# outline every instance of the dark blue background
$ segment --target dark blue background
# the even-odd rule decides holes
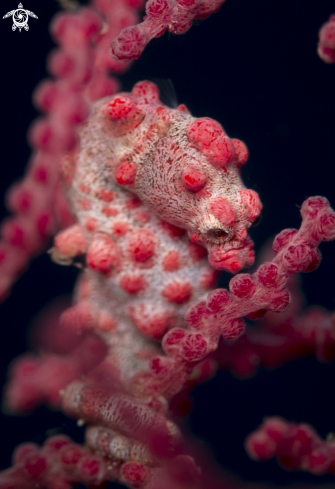
[[[263,218],[259,227],[252,230],[257,250],[268,237],[287,227],[298,227],[300,222],[298,206],[310,195],[325,195],[335,207],[334,175],[335,150],[335,65],[325,65],[316,54],[317,34],[320,27],[335,10],[334,1],[296,0],[273,2],[266,0],[227,0],[219,12],[203,22],[197,22],[185,36],[165,35],[151,43],[142,56],[121,79],[126,90],[142,78],[172,79],[179,103],[185,103],[196,117],[207,116],[219,120],[230,136],[245,140],[250,150],[250,159],[243,172],[245,184],[258,191],[264,204]],[[335,366],[321,364],[312,358],[291,363],[275,371],[261,371],[254,379],[239,381],[227,373],[221,373],[212,381],[194,391],[195,406],[189,422],[190,428],[208,442],[222,465],[247,480],[266,481],[283,485],[294,482],[329,482],[334,479],[329,476],[316,477],[301,473],[285,473],[275,462],[257,463],[249,460],[243,449],[244,437],[259,424],[264,416],[281,415],[291,420],[311,423],[323,437],[335,430],[334,411],[335,405],[334,384]],[[53,45],[49,38],[47,26],[58,5],[54,0],[24,0],[24,7],[35,12],[39,19],[29,19],[30,32],[11,32],[11,19],[0,20],[1,47],[1,141],[0,194],[22,174],[29,154],[26,132],[30,122],[37,115],[31,104],[31,93],[38,82],[46,76],[45,57]],[[0,346],[1,380],[5,381],[8,362],[27,349],[27,328],[34,315],[52,298],[71,291],[77,273],[74,269],[59,267],[51,263],[47,254],[34,260],[29,270],[16,285],[10,298],[0,306]],[[80,437],[73,421],[69,421],[59,414],[40,409],[36,414],[23,418],[1,416],[0,466],[4,468],[9,464],[12,450],[19,442],[31,440],[42,442],[49,428],[61,430]],[[324,261],[316,272],[303,277],[303,285],[309,304],[317,303],[334,310],[335,284],[335,243],[326,243],[321,246]],[[18,0],[2,0],[0,16],[14,9]],[[7,215],[2,199],[0,205],[1,216]]]

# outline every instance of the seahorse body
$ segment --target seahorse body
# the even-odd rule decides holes
[[[247,149],[241,141],[230,139],[218,123],[208,118],[198,119],[191,116],[184,105],[172,110],[160,103],[157,86],[150,82],[139,82],[129,94],[121,93],[95,103],[88,121],[80,128],[77,150],[64,159],[62,166],[63,177],[73,212],[78,221],[77,225],[60,233],[54,242],[59,259],[69,259],[86,252],[86,267],[78,289],[77,304],[65,314],[65,321],[95,330],[110,347],[106,362],[113,366],[115,378],[127,393],[158,412],[165,412],[168,400],[180,387],[181,378],[167,390],[157,388],[157,383],[146,380],[151,374],[150,362],[155,356],[163,354],[159,341],[171,327],[185,328],[184,317],[187,308],[195,302],[203,299],[214,285],[217,273],[213,267],[234,272],[253,264],[252,242],[246,231],[261,212],[261,204],[256,192],[244,188],[238,170],[247,160]],[[81,384],[73,384],[68,387],[64,402],[65,409],[75,415],[90,419],[89,408],[83,408],[83,393]],[[117,426],[106,413],[108,408],[90,418],[113,429]]]

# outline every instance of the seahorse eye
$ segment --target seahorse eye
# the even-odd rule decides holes
[[[214,229],[210,229],[206,234],[209,239],[218,239],[223,240],[228,237],[229,234],[225,231],[221,229],[215,228]]]

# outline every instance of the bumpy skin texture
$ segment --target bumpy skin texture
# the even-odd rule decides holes
[[[93,330],[101,336],[109,347],[102,370],[98,376],[70,384],[65,391],[63,407],[68,414],[118,432],[127,437],[134,436],[150,444],[154,432],[165,440],[162,446],[178,444],[178,429],[161,414],[166,414],[169,400],[182,386],[193,367],[191,362],[201,360],[210,349],[202,334],[193,333],[186,337],[184,316],[188,307],[205,299],[207,290],[213,287],[217,273],[207,262],[207,247],[210,262],[218,268],[234,272],[253,263],[252,243],[246,231],[261,212],[261,204],[255,192],[245,189],[239,175],[239,169],[248,159],[247,149],[241,141],[229,139],[218,123],[210,119],[194,119],[183,105],[176,110],[165,107],[160,101],[157,87],[149,82],[139,82],[130,93],[109,97],[94,104],[91,115],[79,132],[80,143],[75,151],[63,160],[62,171],[73,213],[77,216],[78,224],[60,233],[55,240],[54,259],[64,264],[86,253],[86,267],[77,292],[77,304],[63,314],[62,323],[78,330]],[[94,450],[102,450],[101,437],[91,430],[87,440]],[[173,332],[163,346],[171,357],[163,357],[159,341],[171,327]],[[109,378],[114,390],[101,384],[100,378]],[[179,340],[183,341],[183,357],[179,352]],[[138,413],[130,418],[125,414],[128,410]]]
[[[215,272],[206,262],[207,250],[212,267],[235,273],[253,262],[252,244],[246,231],[260,213],[261,205],[256,193],[244,188],[238,171],[248,158],[247,149],[241,141],[229,139],[217,122],[207,118],[193,119],[184,105],[173,111],[160,103],[156,86],[143,81],[129,94],[121,94],[95,103],[88,121],[79,129],[79,146],[63,160],[63,178],[77,223],[56,236],[53,258],[62,264],[85,263],[74,306],[63,314],[59,336],[66,328],[82,338],[68,356],[46,354],[38,360],[26,358],[14,365],[12,382],[7,392],[10,411],[23,410],[42,400],[55,407],[60,404],[60,391],[65,412],[88,423],[85,449],[61,435],[49,438],[41,448],[33,444],[22,444],[13,455],[14,467],[0,475],[0,489],[47,487],[51,489],[68,489],[79,482],[91,487],[101,487],[101,482],[115,479],[129,486],[147,489],[229,487],[226,483],[201,479],[192,457],[183,454],[178,429],[168,418],[174,393],[187,394],[191,387],[211,376],[217,364],[246,376],[254,366],[255,354],[265,365],[269,355],[267,341],[255,341],[258,331],[243,337],[244,325],[242,317],[259,318],[268,310],[278,312],[286,308],[291,298],[284,284],[295,273],[314,270],[320,261],[317,245],[335,238],[335,215],[325,198],[310,198],[302,206],[303,223],[300,230],[284,230],[274,241],[275,259],[260,266],[254,274],[238,274],[229,283],[229,290],[219,289],[205,294],[215,283]],[[51,121],[41,121],[32,128],[31,139],[34,147],[46,155],[62,154],[74,145],[74,128],[84,120],[89,111],[86,103],[116,92],[117,83],[106,76],[109,70],[120,72],[121,66],[108,58],[107,45],[123,26],[129,25],[110,46],[115,58],[124,61],[138,57],[150,38],[160,36],[167,29],[175,34],[187,32],[194,18],[204,18],[219,8],[222,0],[151,0],[147,2],[144,22],[137,27],[128,27],[137,20],[128,5],[139,7],[138,2],[115,0],[95,0],[94,5],[104,16],[104,28],[95,12],[82,11],[75,17],[63,15],[56,19],[51,30],[63,48],[50,57],[49,68],[61,83],[45,82],[36,93],[36,103],[43,110],[58,115]],[[285,333],[290,354],[290,340],[326,359],[333,358],[334,336],[329,317],[321,325],[320,314],[312,314],[307,340],[306,329],[293,323],[291,337]],[[254,458],[289,454],[297,432],[311,434],[304,428],[284,425],[283,443],[275,447],[268,430],[276,419],[260,429],[261,437],[251,435],[247,447]],[[328,470],[334,473],[334,449],[310,453],[307,467],[305,452],[300,466],[317,474]],[[13,190],[9,195],[9,206],[16,212],[27,212],[30,197],[37,193],[34,185]],[[320,57],[332,63],[332,18],[320,33]],[[0,288],[7,290],[9,281],[23,266],[14,254]],[[40,165],[40,152],[31,172],[37,183],[43,183],[48,175]],[[14,246],[25,244],[11,241],[13,227],[7,227],[6,240]],[[284,345],[278,355],[278,364],[289,359]],[[40,194],[49,202],[51,193],[45,188]],[[222,336],[221,347],[209,358],[205,356],[215,350]],[[316,436],[310,436],[318,450],[320,441]],[[0,251],[0,261],[7,254],[7,248]],[[78,99],[77,89],[84,92],[84,99]],[[50,136],[49,145],[44,145],[44,135]],[[65,70],[68,60],[77,61]],[[46,220],[42,214],[43,235]]]
[[[217,349],[221,336],[227,341],[238,339],[244,332],[244,317],[256,319],[267,311],[282,312],[289,305],[290,295],[285,285],[292,274],[313,271],[320,263],[319,242],[335,239],[335,214],[324,197],[310,197],[301,206],[302,224],[299,230],[285,229],[274,239],[273,248],[276,255],[271,262],[263,263],[252,275],[245,273],[235,275],[230,281],[229,290],[217,289],[207,293],[215,284],[216,271],[208,265],[206,257],[217,268],[235,273],[253,262],[252,243],[246,231],[261,212],[261,204],[256,192],[244,188],[239,176],[239,169],[247,160],[247,149],[241,141],[229,139],[219,124],[208,118],[194,119],[183,105],[174,110],[166,107],[160,102],[157,87],[149,82],[139,82],[129,94],[118,94],[95,103],[88,119],[78,131],[78,146],[62,161],[62,176],[77,223],[57,234],[52,252],[54,260],[63,264],[74,262],[85,268],[77,287],[76,304],[62,314],[61,325],[79,334],[96,334],[107,346],[105,352],[95,340],[90,366],[81,365],[81,373],[65,376],[62,394],[62,408],[67,415],[87,422],[86,445],[93,453],[92,457],[78,447],[60,448],[51,453],[47,444],[37,453],[24,454],[3,477],[22,481],[22,474],[33,465],[35,471],[23,488],[51,479],[57,474],[58,481],[80,482],[96,484],[108,480],[118,480],[130,487],[157,488],[157,482],[167,480],[176,488],[208,487],[199,474],[193,459],[187,455],[178,429],[169,418],[173,412],[171,400],[177,393],[186,394],[192,386],[209,378],[215,371],[216,359],[207,355]],[[63,459],[63,451],[80,450],[70,472]],[[46,358],[33,366],[38,380],[51,358]],[[39,399],[55,399],[53,391],[43,392],[43,385],[38,385]],[[84,343],[73,350],[72,358],[92,343]],[[8,392],[16,394],[15,380]],[[16,371],[32,367],[25,362]],[[14,410],[16,399],[11,398],[8,403]],[[175,477],[172,465],[180,475]]]
[[[76,151],[63,160],[63,174],[72,208],[79,223],[56,236],[54,253],[55,260],[71,260],[86,253],[86,267],[77,295],[77,304],[63,314],[63,323],[73,328],[93,330],[101,336],[109,348],[104,362],[93,375],[69,385],[64,392],[63,408],[68,415],[81,418],[94,425],[87,433],[87,442],[94,451],[114,458],[105,437],[124,436],[130,447],[137,441],[157,451],[157,436],[164,450],[180,453],[178,429],[167,418],[170,399],[184,387],[191,372],[196,384],[212,375],[214,366],[204,357],[216,349],[221,335],[227,340],[236,339],[244,333],[243,316],[259,317],[268,309],[278,312],[285,310],[291,300],[285,284],[293,273],[315,270],[321,260],[316,247],[320,241],[334,239],[335,215],[326,199],[318,197],[308,199],[302,206],[303,223],[300,230],[285,230],[276,237],[273,250],[278,254],[273,261],[262,265],[253,275],[239,274],[230,281],[229,292],[220,288],[206,296],[206,290],[215,284],[215,271],[206,263],[207,247],[210,264],[233,273],[253,262],[252,243],[246,231],[261,212],[261,204],[256,193],[244,188],[239,176],[239,168],[247,160],[247,150],[242,142],[229,139],[217,122],[207,119],[194,119],[182,105],[176,111],[163,106],[159,100],[157,87],[148,81],[136,84],[131,94],[119,94],[94,104],[90,118],[79,133],[80,143]],[[126,455],[121,457],[123,463],[129,463]],[[157,340],[161,339],[165,356]]]
[[[218,123],[208,118],[194,119],[183,105],[176,110],[164,107],[160,101],[156,86],[148,82],[141,82],[135,86],[131,94],[120,94],[97,103],[94,107],[89,121],[80,132],[81,149],[65,161],[63,167],[66,182],[71,185],[70,200],[82,226],[87,228],[87,219],[96,219],[95,232],[102,232],[120,239],[120,233],[114,233],[111,227],[122,219],[132,231],[136,225],[147,230],[153,225],[144,223],[150,217],[142,213],[149,210],[164,220],[187,231],[192,242],[200,242],[209,252],[209,260],[216,269],[223,269],[234,273],[252,264],[254,259],[251,242],[246,231],[260,214],[261,206],[258,196],[254,191],[245,189],[239,175],[239,167],[247,160],[247,151],[242,142],[230,139]],[[124,209],[131,206],[128,193],[123,191],[120,187],[138,196],[146,208],[124,214]],[[149,260],[149,256],[135,259],[143,263]],[[154,241],[152,237],[152,255],[156,254]]]
[[[94,105],[91,116],[80,132],[80,147],[63,161],[63,173],[73,210],[78,219],[79,225],[63,232],[56,239],[54,257],[62,260],[87,251],[86,261],[88,266],[84,276],[87,292],[78,297],[80,304],[87,302],[92,315],[99,323],[104,339],[111,348],[110,361],[118,367],[122,381],[128,380],[139,370],[147,370],[148,361],[157,351],[157,343],[151,342],[146,338],[159,339],[172,327],[183,327],[185,312],[192,303],[205,299],[206,290],[214,285],[216,273],[207,263],[205,245],[209,251],[209,262],[219,268],[234,272],[253,263],[252,243],[246,232],[262,207],[256,193],[245,189],[239,176],[239,165],[246,160],[246,150],[242,142],[237,142],[238,152],[218,123],[209,119],[194,119],[183,106],[175,110],[163,106],[159,99],[157,87],[148,81],[136,84],[131,94],[122,94],[102,100]],[[68,242],[78,244],[77,248],[68,249]],[[181,227],[187,229],[191,242]],[[147,351],[147,358],[143,358],[143,350]],[[130,348],[132,356],[125,354]],[[205,126],[201,134],[199,128]]]

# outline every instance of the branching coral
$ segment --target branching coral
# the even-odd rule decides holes
[[[62,161],[62,171],[70,200],[72,213],[79,222],[57,235],[52,255],[56,261],[82,266],[84,254],[87,267],[78,287],[76,304],[62,315],[60,328],[71,328],[84,336],[68,358],[51,355],[23,360],[13,370],[13,379],[8,391],[8,408],[21,410],[41,399],[57,406],[57,393],[61,387],[63,407],[67,413],[89,423],[85,450],[63,438],[51,438],[40,452],[35,446],[24,446],[15,454],[16,468],[3,477],[13,484],[30,487],[36,479],[48,487],[65,487],[75,480],[93,484],[117,478],[131,486],[161,487],[165,484],[196,487],[199,473],[181,440],[177,429],[169,419],[168,403],[177,392],[188,395],[188,388],[212,375],[217,364],[231,358],[244,361],[248,350],[262,362],[265,355],[252,333],[244,337],[250,340],[233,343],[232,354],[220,345],[220,355],[202,359],[215,349],[221,335],[227,340],[236,340],[244,331],[243,317],[258,318],[267,310],[281,311],[288,305],[289,295],[284,286],[291,273],[314,270],[321,260],[316,248],[320,240],[334,239],[334,215],[324,198],[310,198],[302,207],[303,224],[300,231],[286,230],[275,241],[276,258],[264,264],[253,274],[240,274],[230,281],[230,294],[222,288],[203,298],[199,292],[212,284],[214,276],[205,263],[203,245],[209,250],[210,264],[233,273],[253,262],[253,254],[246,230],[259,214],[261,206],[256,193],[245,189],[238,176],[238,170],[247,158],[246,147],[238,140],[230,140],[219,124],[208,118],[193,119],[183,105],[176,110],[165,107],[159,100],[156,86],[148,82],[136,85],[131,94],[121,94],[97,103],[87,122],[79,130],[79,143],[72,140],[73,126],[83,122],[88,101],[104,95],[105,80],[87,75],[90,65],[99,75],[110,61],[104,54],[104,41],[99,42],[94,64],[91,42],[98,45],[99,18],[84,11],[79,17],[66,16],[54,23],[53,30],[63,49],[51,57],[51,71],[60,78],[60,82],[42,84],[36,95],[37,104],[52,115],[49,120],[40,121],[31,131],[31,140],[40,152],[32,163],[32,175],[48,175],[44,163],[55,164],[44,155],[60,156],[62,152],[72,151]],[[33,254],[37,251],[36,230],[53,233],[53,200],[48,214],[35,214],[39,202],[52,198],[49,186],[43,196],[29,176],[28,183],[12,190],[8,199],[12,209],[33,219],[8,222],[4,239],[22,250],[17,256]],[[320,320],[307,344],[326,360],[332,359],[332,329],[320,339]],[[23,267],[14,256],[7,261],[4,249],[4,264],[9,264],[4,277],[3,295],[10,280]],[[73,51],[74,43],[82,43],[86,54],[82,59]],[[292,324],[294,342],[299,343],[300,325]],[[88,85],[83,98],[77,96],[76,90],[87,81]],[[283,329],[275,337],[289,338],[291,334]],[[284,362],[289,356],[284,347],[279,350]],[[187,310],[185,324],[182,319],[186,306],[200,300]],[[163,345],[164,355],[157,342],[164,334]],[[191,243],[183,236],[181,229],[187,230]],[[257,336],[267,338],[260,326]],[[104,342],[90,336],[93,330]],[[198,484],[207,484],[205,474]],[[313,333],[318,340],[313,348]],[[113,92],[115,84],[106,88]],[[66,387],[73,378],[78,380]]]

